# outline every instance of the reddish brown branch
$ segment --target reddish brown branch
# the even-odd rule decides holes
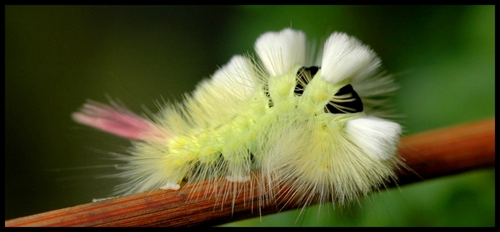
[[[399,175],[399,185],[460,173],[471,170],[487,167],[494,167],[495,163],[495,118],[490,119],[437,130],[430,131],[402,138],[402,146],[399,150],[399,154],[405,159],[405,163],[415,172],[411,172],[403,170]]]
[[[5,227],[26,226],[186,226],[215,225],[238,220],[277,212],[275,205],[271,202],[259,212],[257,206],[250,207],[250,202],[259,203],[258,191],[254,191],[244,197],[240,196],[235,200],[234,211],[231,205],[232,199],[228,199],[214,208],[214,197],[202,198],[200,188],[186,185],[181,193],[177,191],[165,191],[159,190],[61,209],[5,221]],[[399,152],[413,172],[402,170],[399,176],[399,185],[445,176],[481,168],[494,167],[495,163],[495,145],[494,140],[495,132],[494,127],[495,121],[493,117],[492,119],[419,134],[406,137],[402,139],[402,146]],[[287,204],[285,209],[296,208],[295,203]]]

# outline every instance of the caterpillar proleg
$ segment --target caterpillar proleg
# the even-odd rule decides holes
[[[264,33],[257,40],[254,48],[258,57],[237,55],[213,74],[211,78],[203,80],[191,94],[187,94],[182,102],[165,104],[157,114],[151,115],[151,119],[144,118],[114,103],[110,106],[91,101],[83,105],[82,109],[72,115],[74,121],[132,140],[132,145],[128,154],[120,156],[125,163],[116,177],[123,178],[124,182],[115,188],[117,196],[156,189],[178,190],[182,181],[193,183],[200,180],[224,181],[231,184],[256,180],[254,188],[259,189],[266,197],[285,200],[289,196],[295,197],[305,206],[315,202],[330,201],[342,205],[378,189],[390,180],[396,178],[394,170],[401,162],[396,152],[402,130],[399,124],[385,118],[388,98],[397,88],[391,76],[379,70],[381,62],[375,52],[355,38],[339,32],[333,33],[324,44],[321,58],[311,66],[306,59],[306,38],[303,32],[286,28],[281,31]],[[291,190],[282,196],[279,189],[283,186]]]

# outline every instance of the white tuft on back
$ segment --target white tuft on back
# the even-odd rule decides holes
[[[212,77],[212,83],[216,86],[221,90],[227,91],[232,93],[233,97],[236,97],[240,99],[245,99],[254,93],[256,86],[256,82],[255,75],[253,69],[252,63],[246,58],[240,55],[236,55],[223,67],[216,71]]]
[[[368,46],[364,45],[358,40],[343,33],[335,32],[329,37],[325,43],[322,62],[321,66],[322,70],[322,78],[329,83],[336,84],[344,80],[349,78],[353,79],[366,73],[370,72],[379,67],[381,61],[376,55]]]
[[[287,28],[279,32],[270,32],[262,34],[257,40],[254,47],[255,50],[267,71],[273,76],[278,76],[283,74],[290,70],[294,65],[303,65],[306,57],[306,37],[304,33],[300,31],[297,31]]]
[[[372,116],[358,118],[347,121],[346,132],[350,139],[367,154],[379,160],[387,160],[394,156],[397,150],[397,147],[402,130],[401,126],[397,123]]]

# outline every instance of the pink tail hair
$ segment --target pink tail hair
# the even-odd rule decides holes
[[[76,122],[96,128],[109,133],[130,139],[148,141],[161,142],[165,142],[170,139],[171,135],[168,131],[163,130],[156,124],[150,120],[137,115],[124,107],[122,107],[112,102],[113,107],[108,105],[92,101],[87,102],[89,103],[84,104],[80,111],[72,114],[72,117]]]

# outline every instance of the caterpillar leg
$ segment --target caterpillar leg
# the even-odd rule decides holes
[[[168,183],[163,186],[159,188],[161,189],[164,190],[178,190],[180,189],[180,185],[175,183]]]

